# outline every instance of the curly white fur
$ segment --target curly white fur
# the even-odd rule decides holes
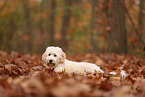
[[[90,73],[104,73],[104,71],[100,69],[100,67],[92,63],[84,62],[78,62],[70,61],[66,59],[66,55],[62,50],[61,48],[57,47],[56,47],[50,46],[52,47],[47,47],[47,48],[43,55],[42,56],[42,60],[45,64],[46,67],[47,65],[51,68],[54,68],[54,71],[58,73],[60,72],[64,72],[68,74],[79,74],[84,75]],[[125,76],[127,75],[122,75]]]

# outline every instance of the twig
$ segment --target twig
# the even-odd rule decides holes
[[[133,27],[136,33],[136,35],[138,38],[138,42],[140,42],[143,46],[145,49],[145,43],[141,38],[139,32],[136,27],[128,11],[123,2],[120,3],[123,5],[123,6],[125,10],[125,12],[126,12],[129,19],[130,20]]]
[[[5,0],[3,4],[0,9],[0,13],[1,13],[7,3],[8,0]]]

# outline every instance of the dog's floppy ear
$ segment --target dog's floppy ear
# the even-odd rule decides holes
[[[63,51],[62,53],[62,57],[60,61],[60,63],[64,63],[64,62],[66,58],[66,55]]]

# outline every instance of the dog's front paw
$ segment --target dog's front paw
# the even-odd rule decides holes
[[[100,73],[104,73],[104,71],[100,69],[99,72]]]
[[[64,70],[64,68],[60,67],[57,67],[53,70],[58,73],[65,71]]]

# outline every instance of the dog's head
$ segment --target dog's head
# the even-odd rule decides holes
[[[66,56],[66,55],[62,50],[61,48],[57,47],[50,46],[52,47],[47,47],[46,50],[42,56],[42,61],[46,63],[48,66],[53,65],[54,66],[61,63],[64,63]]]

